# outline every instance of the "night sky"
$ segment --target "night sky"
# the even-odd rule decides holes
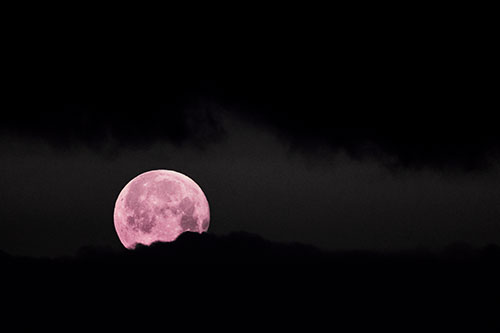
[[[302,3],[276,6],[238,3],[219,7],[207,2],[215,14],[198,4],[181,13],[169,3],[167,8],[115,5],[112,9],[80,5],[76,10],[40,4],[50,15],[30,4],[16,13],[7,9],[3,16],[0,109],[0,291],[3,307],[3,328],[11,318],[18,332],[26,325],[64,331],[146,331],[173,329],[205,331],[270,331],[427,332],[500,332],[500,133],[498,123],[498,41],[496,8],[474,9],[472,4],[408,4],[332,4],[312,10]],[[209,202],[211,217],[208,233],[184,232],[173,242],[125,249],[116,233],[113,219],[115,203],[124,186],[141,173],[159,169],[176,170],[199,184]]]
[[[338,109],[353,108],[348,101],[332,99],[328,104],[314,104],[314,110],[286,101],[275,110],[266,103],[237,104],[210,98],[187,104],[168,105],[140,103],[73,105],[18,104],[1,124],[1,221],[0,244],[7,253],[37,256],[70,255],[83,246],[121,247],[113,226],[114,203],[120,191],[127,182],[142,172],[157,169],[177,170],[194,179],[205,192],[211,207],[211,233],[226,234],[235,231],[255,233],[270,240],[299,242],[327,249],[394,250],[421,248],[440,249],[454,242],[466,242],[480,247],[500,242],[500,169],[496,157],[498,136],[484,127],[473,128],[476,117],[472,115],[471,123],[456,125],[451,121],[436,123],[430,118],[403,111],[405,122],[369,127],[337,127],[345,121],[336,115]],[[365,113],[347,110],[347,117],[362,119]],[[376,106],[369,113],[378,113]]]
[[[68,42],[58,58],[44,53],[35,60],[26,52],[18,52],[16,65],[8,70],[9,87],[5,89],[0,126],[0,250],[16,255],[43,256],[71,255],[83,246],[121,248],[113,224],[113,207],[120,190],[136,175],[156,168],[180,171],[195,180],[205,192],[211,207],[210,234],[223,235],[241,230],[274,241],[298,242],[329,250],[368,250],[441,249],[457,241],[477,246],[500,243],[500,133],[491,112],[498,109],[487,66],[492,57],[490,42],[458,31],[448,33],[418,30],[380,35],[366,31],[359,35],[354,31],[325,43],[324,36],[272,35],[254,41],[248,33],[239,39],[220,44],[212,39],[185,45],[176,53],[166,49],[151,53],[151,61],[136,50],[123,55],[117,45],[98,44],[99,53]]]

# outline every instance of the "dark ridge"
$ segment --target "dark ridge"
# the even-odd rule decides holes
[[[281,327],[334,328],[365,331],[376,328],[398,332],[438,331],[443,332],[497,332],[500,307],[500,247],[495,245],[477,248],[462,244],[454,244],[438,254],[427,251],[405,251],[394,253],[381,253],[360,251],[328,252],[303,244],[273,242],[252,234],[240,232],[222,236],[208,234],[184,233],[173,243],[155,243],[148,247],[139,245],[135,251],[103,248],[82,248],[76,256],[54,259],[15,257],[0,252],[1,285],[3,301],[9,304],[21,304],[22,314],[27,315],[26,305],[31,306],[33,313],[46,318],[54,315],[53,307],[45,304],[48,300],[57,306],[58,321],[72,327],[74,315],[85,322],[89,313],[111,323],[112,327],[128,326],[131,321],[137,320],[142,328],[147,323],[159,329],[167,325],[167,321],[148,320],[153,313],[189,323],[195,319],[203,327],[234,329],[235,322],[256,330],[262,325]],[[318,264],[314,265],[278,265],[285,264]]]
[[[436,265],[454,265],[467,264],[484,265],[488,263],[500,262],[500,246],[492,244],[482,248],[478,248],[463,242],[452,243],[441,251],[413,250],[387,252],[365,251],[326,251],[313,246],[299,243],[276,242],[265,239],[258,235],[245,232],[236,232],[220,236],[208,233],[187,232],[180,235],[176,241],[168,243],[157,242],[147,246],[138,243],[135,250],[114,250],[110,248],[88,247],[82,247],[74,257],[44,258],[16,257],[0,251],[0,260],[1,264],[12,263],[52,263],[56,264],[77,263],[135,264],[140,263],[164,265],[171,264],[322,264],[329,266],[342,265],[364,265],[368,266],[377,265],[387,266]]]

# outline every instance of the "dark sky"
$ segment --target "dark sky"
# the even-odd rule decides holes
[[[212,215],[209,233],[224,234],[234,231],[248,231],[272,240],[301,242],[328,249],[376,249],[441,248],[458,240],[481,246],[500,242],[500,133],[491,112],[499,109],[490,79],[491,43],[458,31],[442,35],[421,30],[376,38],[366,30],[359,39],[286,38],[249,41],[221,49],[216,43],[190,45],[186,54],[172,56],[173,50],[153,54],[126,53],[105,45],[99,54],[67,45],[64,59],[41,55],[36,63],[26,54],[19,54],[21,66],[13,66],[8,73],[9,86],[2,104],[0,131],[0,250],[22,255],[69,255],[83,246],[121,247],[113,226],[114,201],[125,184],[140,173],[154,169],[172,169],[186,174],[200,185],[209,200]]]

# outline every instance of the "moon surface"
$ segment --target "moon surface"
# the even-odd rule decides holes
[[[134,249],[137,244],[149,245],[155,241],[168,242],[174,241],[181,233],[188,231],[202,233],[208,230],[210,218],[209,204],[201,188],[190,178],[180,173],[169,170],[156,170],[143,173],[131,180],[123,189],[119,195],[115,205],[114,214],[114,223],[116,231],[122,244],[129,249]]]

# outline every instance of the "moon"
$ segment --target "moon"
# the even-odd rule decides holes
[[[207,231],[210,223],[210,213],[208,201],[200,187],[190,178],[178,172],[170,170],[154,170],[140,174],[129,182],[121,191],[116,202],[114,212],[114,225],[121,243],[128,249],[134,249],[137,244],[149,245],[155,242],[171,242],[184,232],[195,232],[202,233]]]

